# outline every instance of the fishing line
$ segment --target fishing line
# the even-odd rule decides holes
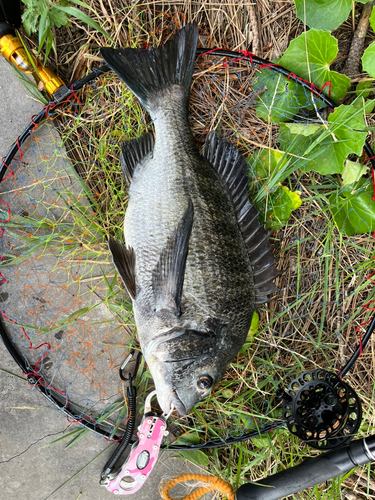
[[[46,383],[43,377],[16,348],[16,344],[7,333],[3,320],[0,315],[0,334],[7,349],[27,379],[30,385],[34,387],[51,403],[66,414],[68,418],[78,422],[84,427],[108,439],[118,440],[122,439],[112,432],[108,432],[99,422],[93,422],[90,416],[75,413],[74,409],[70,409],[68,399],[60,391],[56,391],[51,385]],[[19,137],[6,156],[2,161],[2,166],[0,172],[0,183],[5,177],[6,172],[11,170],[9,166],[17,153],[21,153],[21,148],[24,143],[47,118],[53,118],[56,111],[76,97],[75,93],[89,83],[110,71],[108,66],[104,65],[72,84],[70,88],[59,95],[57,99],[48,103],[39,114],[33,117],[30,123]],[[231,64],[236,61],[243,60],[280,74],[293,81],[305,89],[331,109],[335,108],[336,104],[317,87],[313,84],[299,77],[282,66],[256,56],[247,51],[236,52],[224,49],[197,49],[197,56],[211,55],[230,59],[223,64]],[[206,449],[219,447],[241,442],[285,426],[285,421],[276,421],[254,431],[245,433],[241,436],[224,439],[213,440],[193,445],[163,445],[162,449],[177,450]],[[374,316],[359,346],[341,371],[341,377],[345,376],[359,357],[369,340],[375,328],[375,316]],[[365,142],[364,150],[374,170],[375,166],[375,158],[374,153],[368,141]],[[125,427],[126,440],[128,444],[134,441],[129,438],[128,429],[132,427],[134,423],[129,423],[130,427]]]

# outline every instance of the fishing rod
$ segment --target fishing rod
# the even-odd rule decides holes
[[[363,339],[341,372],[341,376],[321,370],[301,374],[287,390],[280,390],[278,395],[283,405],[283,419],[237,437],[214,440],[194,445],[161,445],[166,432],[168,415],[160,415],[151,411],[151,400],[154,394],[149,395],[145,407],[145,413],[138,431],[138,436],[134,439],[136,391],[133,384],[139,364],[139,353],[132,372],[126,372],[125,362],[120,369],[120,377],[128,381],[127,394],[129,413],[128,424],[122,437],[110,434],[87,418],[79,418],[79,424],[106,438],[120,441],[118,447],[108,461],[101,475],[101,484],[121,494],[133,493],[135,486],[140,480],[142,485],[156,462],[159,451],[165,449],[178,451],[216,448],[241,442],[285,426],[293,433],[317,449],[329,449],[327,453],[308,459],[301,464],[264,479],[256,484],[243,485],[237,491],[236,500],[262,499],[267,500],[278,499],[350,471],[355,466],[375,461],[375,438],[371,436],[348,444],[357,431],[361,421],[360,402],[352,389],[341,379],[351,369],[368,342],[375,328],[374,315]],[[69,87],[62,83],[49,93],[52,99],[25,129],[4,159],[0,174],[0,183],[11,162],[24,142],[47,117],[53,117],[57,108],[67,102],[83,86],[111,69],[105,64]],[[55,389],[47,384],[40,373],[18,351],[6,332],[3,321],[0,317],[0,334],[8,350],[30,383],[45,397],[73,420],[77,418],[74,411]],[[302,79],[285,68],[258,57],[247,51],[235,52],[224,49],[197,49],[197,56],[208,54],[224,57],[230,60],[245,60],[281,74],[303,86],[330,108],[335,108],[335,103],[313,84]],[[314,422],[306,422],[297,411],[302,400],[305,383],[312,387],[307,401],[316,401],[314,410],[310,415]],[[130,455],[119,471],[115,473],[117,463],[128,445],[132,445]],[[327,407],[341,417],[335,420],[322,418],[322,407]],[[366,140],[364,148],[374,168],[375,164],[374,154],[370,145]],[[16,65],[19,52],[13,51],[8,60]],[[128,468],[130,462],[137,469],[135,481]],[[144,436],[149,436],[152,449],[145,446]],[[344,402],[345,395],[350,395],[351,405]],[[349,417],[354,407],[356,418]],[[300,386],[296,392],[293,388],[294,383]],[[120,490],[113,489],[114,480]],[[306,412],[312,409],[305,405]],[[131,359],[136,355],[131,352]],[[304,377],[311,377],[307,382]]]
[[[250,483],[240,486],[235,495],[235,500],[278,500],[285,497],[332,479],[340,475],[345,474],[357,466],[364,465],[375,462],[375,434],[365,438],[353,441],[347,446],[334,451],[328,452],[317,457],[309,458],[298,465],[284,470],[276,474],[267,477],[255,483]]]

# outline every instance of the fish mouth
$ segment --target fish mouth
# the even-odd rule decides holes
[[[167,399],[165,400],[167,401],[159,400],[159,394],[158,396],[159,404],[164,413],[164,414],[168,414],[173,410],[177,410],[178,413],[181,417],[187,414],[187,411],[185,405],[183,404],[176,391],[174,391],[169,394]]]
[[[177,410],[178,413],[181,417],[187,414],[187,411],[185,406],[179,398],[175,398],[172,402],[173,407]]]

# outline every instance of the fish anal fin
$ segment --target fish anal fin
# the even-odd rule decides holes
[[[156,311],[161,313],[169,311],[178,316],[180,315],[180,307],[187,255],[188,255],[189,241],[193,223],[193,216],[194,214],[192,201],[189,199],[188,206],[182,218],[173,234],[169,239],[166,246],[161,253],[159,260],[153,272],[152,282],[154,293]]]
[[[268,238],[269,234],[259,222],[257,209],[249,202],[249,196],[247,168],[244,158],[238,150],[215,132],[213,130],[207,137],[204,147],[203,155],[217,171],[222,182],[226,187],[232,202],[240,229],[247,248],[250,261],[253,271],[255,294],[255,304],[259,305],[267,301],[267,295],[279,290],[272,281],[281,273],[275,267],[276,262]]]
[[[109,249],[112,255],[114,265],[116,269],[121,277],[124,284],[130,296],[134,301],[136,294],[135,265],[135,251],[131,248],[127,248],[126,245],[110,237],[108,243]]]
[[[152,156],[154,145],[153,135],[150,133],[145,133],[139,138],[134,139],[130,141],[124,141],[122,145],[122,151],[120,155],[120,162],[122,170],[126,183],[130,186],[133,175],[136,168],[147,160],[147,158]]]

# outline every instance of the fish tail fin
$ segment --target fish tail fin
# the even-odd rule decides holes
[[[152,111],[152,105],[163,90],[174,85],[181,86],[188,101],[198,38],[198,29],[196,23],[189,23],[175,36],[163,45],[156,48],[146,49],[135,49],[127,48],[123,49],[101,48],[101,55],[106,62],[124,82],[140,101],[147,111]]]

